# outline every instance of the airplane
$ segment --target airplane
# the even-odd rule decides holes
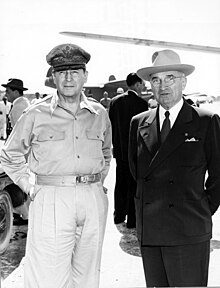
[[[155,40],[136,38],[109,35],[90,33],[79,32],[69,31],[63,31],[65,32],[60,32],[60,34],[72,37],[78,37],[82,38],[98,40],[109,41],[120,43],[134,44],[137,45],[154,46],[170,48],[181,49],[195,51],[213,53],[220,53],[220,47],[209,46],[192,44]],[[93,97],[99,101],[103,96],[103,94],[106,90],[108,93],[110,98],[114,97],[117,93],[116,92],[118,87],[122,87],[125,92],[128,88],[125,80],[116,80],[115,76],[111,74],[107,82],[93,85],[89,83],[85,85],[85,94],[89,97]],[[152,90],[147,86],[142,96],[146,101],[154,97],[153,96]],[[55,88],[55,86],[52,79],[52,75],[47,75],[47,78],[44,84],[49,87]]]

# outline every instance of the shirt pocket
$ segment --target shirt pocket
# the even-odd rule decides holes
[[[53,160],[58,159],[63,157],[63,152],[65,148],[64,146],[65,142],[65,132],[63,131],[50,130],[46,131],[41,131],[37,137],[38,147],[38,151],[41,158],[44,158]]]
[[[52,131],[43,131],[38,135],[37,140],[40,142],[49,141],[53,141],[64,140],[65,138],[65,132],[61,131],[54,131],[50,130]]]
[[[104,136],[102,132],[103,131],[97,130],[88,130],[90,129],[86,130],[86,134],[89,146],[88,145],[89,149],[88,149],[92,155],[89,156],[97,158],[98,157],[102,157],[102,147],[104,140]]]

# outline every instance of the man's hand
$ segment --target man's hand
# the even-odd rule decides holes
[[[28,193],[28,197],[29,196],[31,201],[33,201],[35,197],[34,189],[34,185],[31,184],[30,189]]]

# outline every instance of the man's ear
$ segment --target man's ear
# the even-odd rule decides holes
[[[85,77],[84,75],[85,79],[85,84],[87,82],[88,76],[88,71],[85,71],[85,75],[84,73]]]
[[[185,76],[183,77],[182,78],[182,90],[184,90],[186,86],[187,82],[187,78]]]
[[[54,83],[55,85],[56,83],[55,76],[55,72],[52,72],[52,79]]]

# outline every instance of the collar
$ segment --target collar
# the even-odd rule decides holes
[[[91,105],[89,100],[87,98],[83,92],[81,92],[80,99],[80,106],[79,104],[80,109],[86,109],[90,111],[90,113],[97,114],[99,114],[97,110]],[[56,95],[55,93],[52,98],[50,106],[51,115],[52,117],[52,115],[57,107],[57,106],[62,107],[63,107],[58,95],[58,91]]]
[[[181,100],[177,103],[170,109],[169,108],[170,115],[171,127],[172,127],[182,107],[184,102],[182,97]],[[161,129],[164,118],[165,120],[165,115],[164,115],[166,111],[166,109],[164,109],[160,104],[159,109],[159,113],[160,125],[160,129]]]
[[[20,96],[14,100],[12,104],[13,105],[14,105],[19,102],[21,101],[19,100],[22,100],[27,97],[21,96]]]
[[[129,89],[127,90],[134,93],[138,96],[139,96],[137,92],[135,90]]]

